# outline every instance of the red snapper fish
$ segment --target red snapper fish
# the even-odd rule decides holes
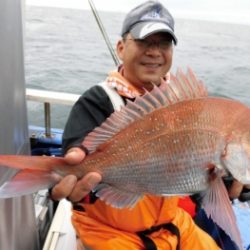
[[[172,75],[170,83],[163,82],[159,87],[155,86],[151,92],[146,91],[144,95],[136,98],[134,102],[129,102],[119,111],[114,112],[101,126],[93,130],[83,141],[83,146],[90,152],[79,165],[68,166],[63,158],[38,156],[22,156],[0,155],[0,165],[19,170],[14,177],[6,181],[0,188],[0,198],[7,198],[27,194],[51,187],[68,174],[75,174],[79,179],[92,170],[98,172],[102,175],[102,183],[96,187],[97,195],[108,204],[117,208],[133,207],[144,194],[151,194],[164,196],[183,195],[188,195],[204,191],[203,206],[208,216],[212,218],[237,244],[242,250],[242,245],[239,232],[229,198],[221,177],[230,174],[241,183],[250,184],[250,111],[248,107],[237,101],[218,97],[209,97],[206,89],[201,81],[197,80],[190,68],[189,68],[186,74],[178,70],[176,76]]]

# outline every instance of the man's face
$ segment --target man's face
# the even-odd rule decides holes
[[[172,39],[170,35],[166,33],[158,33],[151,35],[142,40],[134,40],[131,34],[128,34],[125,39],[119,41],[117,45],[117,51],[118,55],[123,62],[124,68],[124,77],[131,83],[136,86],[140,88],[152,89],[152,83],[159,85],[160,83],[160,78],[165,76],[169,70],[171,66],[172,62],[173,50]]]

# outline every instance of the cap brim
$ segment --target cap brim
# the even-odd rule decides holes
[[[171,35],[173,38],[174,43],[177,44],[177,39],[173,31],[167,24],[160,22],[141,22],[134,25],[134,26],[130,31],[130,32],[135,39],[143,39],[150,35],[161,32],[165,32]]]

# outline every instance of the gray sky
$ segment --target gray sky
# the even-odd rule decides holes
[[[250,24],[250,0],[160,0],[170,11],[174,17],[179,17],[197,19],[208,20],[212,20],[236,23]],[[95,5],[98,10],[118,11],[122,12],[126,12],[140,3],[144,2],[144,0],[94,0]],[[88,2],[88,0],[26,0],[27,5],[49,6],[58,7],[80,9],[90,9]]]

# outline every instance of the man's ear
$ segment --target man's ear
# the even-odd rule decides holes
[[[123,61],[124,51],[124,45],[125,47],[124,42],[123,40],[119,40],[117,43],[116,47],[118,58],[119,56],[119,59]]]

